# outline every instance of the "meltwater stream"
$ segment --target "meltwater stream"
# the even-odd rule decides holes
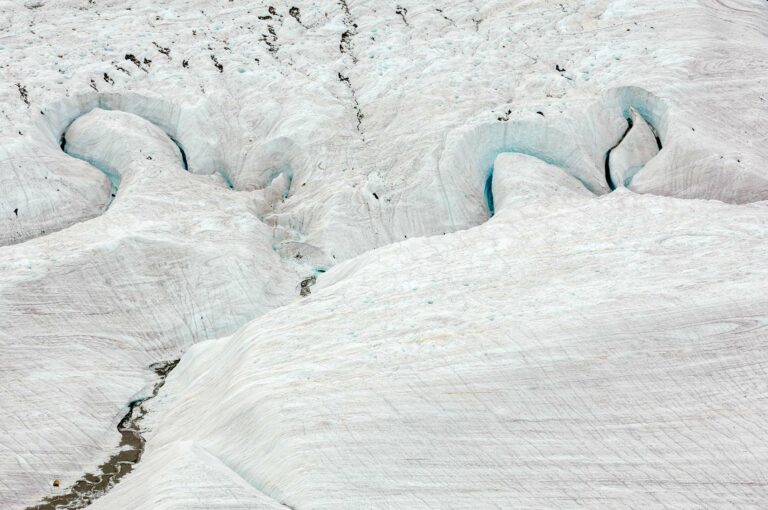
[[[133,468],[141,459],[145,446],[145,442],[140,425],[141,419],[147,414],[147,408],[143,405],[156,396],[164,384],[167,376],[176,366],[180,360],[176,359],[171,361],[157,363],[150,366],[159,377],[153,388],[152,394],[148,397],[130,402],[128,411],[119,423],[117,428],[121,435],[120,450],[99,467],[99,472],[95,474],[87,473],[71,486],[68,492],[47,497],[38,505],[26,508],[28,510],[46,510],[79,509],[86,507],[99,497],[103,495],[119,482],[122,477],[131,472]]]

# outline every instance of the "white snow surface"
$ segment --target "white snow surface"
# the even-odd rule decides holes
[[[632,177],[646,165],[659,151],[657,142],[653,130],[634,108],[630,108],[631,126],[618,146],[611,151],[608,157],[611,179],[611,183],[615,186],[624,186],[631,182]]]
[[[148,365],[182,356],[147,415],[147,449],[136,469],[93,505],[94,509],[261,508],[765,508],[768,504],[767,383],[768,297],[768,3],[756,0],[432,1],[228,1],[0,0],[0,508],[21,509],[62,492],[117,451],[117,426],[132,400],[149,394],[157,378]],[[630,115],[635,125],[614,152],[621,187],[611,193],[606,179],[605,154],[623,138]],[[309,297],[299,298],[299,283],[317,275]],[[494,197],[490,220],[486,187]]]

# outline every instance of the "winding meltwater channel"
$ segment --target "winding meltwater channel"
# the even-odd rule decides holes
[[[612,147],[608,151],[605,156],[604,169],[605,179],[607,183],[611,190],[616,190],[616,185],[611,175],[610,161],[610,157],[613,150],[617,148],[625,139],[633,127],[633,121],[630,116],[627,120],[628,127],[618,142]]]
[[[87,162],[102,172],[111,182],[111,196],[108,201],[107,209],[116,196],[125,173],[137,168],[141,171],[141,162],[151,162],[165,164],[170,168],[181,167],[188,172],[188,164],[186,154],[181,144],[156,125],[137,115],[121,111],[96,108],[74,120],[62,135],[60,144],[63,151],[70,156]]]
[[[634,106],[629,106],[623,111],[626,127],[618,140],[604,152],[602,173],[604,177],[604,185],[613,191],[620,187],[630,187],[633,179],[662,149],[661,137],[656,129]],[[526,155],[547,164],[556,166],[564,172],[580,181],[584,188],[598,195],[597,186],[591,186],[587,179],[580,178],[577,165],[570,166],[563,164],[566,159],[556,157],[557,153],[545,144],[547,136],[540,136],[539,142],[529,145],[512,146],[493,151],[494,157],[503,154],[513,154]],[[495,162],[485,174],[483,193],[488,216],[492,218],[499,208],[499,198],[494,196],[494,178],[496,174]],[[529,133],[534,131],[530,126],[526,126]]]
[[[476,157],[467,157],[464,144],[458,144],[453,163],[455,168],[472,167],[472,187],[482,182],[487,214],[491,216],[513,203],[508,197],[513,189],[526,194],[525,185],[539,178],[573,189],[573,193],[583,193],[594,196],[606,189],[596,183],[601,173],[598,160],[592,166],[598,177],[590,182],[576,151],[563,146],[563,136],[552,134],[547,126],[509,123],[481,133],[484,143],[474,149]],[[74,120],[61,137],[61,149],[69,155],[90,163],[107,176],[112,184],[112,197],[152,188],[159,177],[170,183],[189,170],[186,154],[180,143],[157,125],[135,114],[119,111],[96,108]],[[117,451],[102,464],[95,473],[86,473],[60,494],[52,494],[27,510],[74,509],[85,507],[114,487],[141,460],[146,441],[143,435],[142,420],[148,411],[147,403],[158,394],[166,379],[179,360],[175,360],[151,366],[158,378],[155,383],[150,396],[130,402],[117,428],[121,436]],[[628,127],[619,140],[605,153],[605,178],[611,189],[630,182],[633,175],[659,151],[655,129],[630,107],[626,112]],[[486,168],[481,182],[478,174]],[[498,156],[499,167],[493,167]],[[124,197],[128,206],[130,198]]]
[[[630,106],[627,118],[627,128],[619,141],[606,152],[604,168],[606,181],[612,191],[621,186],[628,187],[631,183],[633,177],[653,158],[659,153],[662,148],[661,140],[655,128],[635,109]]]
[[[157,126],[143,118],[127,112],[105,110],[97,108],[75,119],[61,136],[60,147],[67,154],[91,164],[102,172],[111,182],[111,197],[106,204],[108,209],[117,194],[124,176],[140,174],[145,171],[156,172],[181,167],[188,171],[186,154],[180,143],[172,138]],[[28,507],[28,510],[78,509],[86,507],[113,487],[141,460],[146,441],[143,436],[142,421],[148,411],[148,404],[158,393],[164,384],[167,376],[176,366],[179,359],[157,363],[150,366],[157,377],[150,395],[128,403],[128,409],[116,427],[121,436],[117,451],[92,473],[86,473],[67,488],[60,488],[62,480],[52,480],[52,495],[44,498],[39,505]]]
[[[100,465],[97,473],[87,473],[71,486],[67,492],[44,498],[40,504],[27,508],[27,510],[48,510],[77,509],[84,508],[108,491],[133,469],[134,465],[140,461],[144,450],[146,441],[142,434],[141,423],[148,411],[147,403],[158,395],[165,382],[167,375],[177,366],[179,359],[158,363],[151,366],[158,378],[153,388],[151,395],[130,402],[128,410],[119,423],[117,429],[121,436],[119,450],[104,463]],[[55,490],[58,481],[53,481]]]

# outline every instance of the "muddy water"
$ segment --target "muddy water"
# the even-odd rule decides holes
[[[87,506],[118,483],[122,477],[131,472],[135,464],[139,463],[145,447],[145,440],[141,433],[140,422],[147,412],[146,403],[157,395],[164,384],[167,375],[177,366],[179,359],[170,361],[158,363],[151,366],[159,377],[149,397],[131,402],[128,411],[119,423],[117,428],[121,435],[120,450],[99,467],[97,474],[87,473],[81,478],[65,493],[44,498],[40,504],[26,509],[28,510],[44,510],[79,509]]]

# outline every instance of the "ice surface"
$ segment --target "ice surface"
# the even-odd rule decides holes
[[[2,413],[0,426],[13,441],[1,444],[0,469],[6,482],[0,496],[4,506],[33,502],[48,494],[52,479],[61,479],[66,486],[99,465],[119,443],[116,426],[131,400],[150,390],[154,377],[148,367],[154,361],[171,359],[198,340],[231,332],[254,316],[290,300],[300,275],[283,263],[272,248],[272,230],[259,220],[259,214],[283,196],[270,190],[238,193],[209,178],[190,174],[182,168],[179,149],[161,129],[137,115],[96,109],[78,118],[66,131],[66,149],[116,177],[120,189],[105,214],[59,232],[0,249],[0,267],[4,276],[0,288],[0,335],[3,347],[3,403],[8,410],[19,404],[20,413]],[[276,178],[278,190],[285,183]]]
[[[615,186],[626,186],[630,184],[633,176],[638,172],[655,156],[660,152],[654,131],[635,109],[631,107],[630,112],[628,131],[622,140],[610,153],[608,160],[611,182]]]
[[[178,448],[202,447],[253,487],[294,508],[489,508],[514,506],[548,508],[649,506],[676,507],[763,506],[767,502],[764,483],[766,448],[761,431],[768,411],[762,404],[766,296],[757,280],[768,276],[765,249],[768,208],[635,195],[625,190],[600,198],[577,192],[576,186],[559,185],[558,200],[534,199],[518,208],[506,203],[488,223],[460,233],[406,241],[347,261],[321,276],[310,297],[264,315],[230,338],[187,354],[164,388],[173,398],[165,403],[144,463],[95,508],[174,508],[160,493],[143,494],[150,472],[168,480],[167,490],[180,490],[173,473],[150,466],[176,463]],[[187,498],[213,490],[205,478],[189,474]],[[144,499],[144,506],[132,503],[139,492]]]
[[[0,116],[0,508],[24,508],[67,486],[111,456],[120,440],[115,427],[132,399],[145,395],[153,385],[151,363],[184,355],[151,408],[146,457],[95,508],[223,508],[766,507],[768,451],[764,440],[768,249],[768,186],[766,4],[758,0],[401,2],[396,5],[372,0],[260,2],[70,0],[0,1]],[[606,156],[618,144],[611,164],[627,187],[611,192],[605,176]],[[490,171],[495,215],[489,220],[485,186]],[[300,281],[320,275],[309,296],[300,298]],[[631,115],[635,125],[620,145]]]
[[[581,182],[565,173],[561,168],[548,164],[541,160],[527,155],[514,153],[502,153],[495,159],[492,186],[495,208],[497,212],[513,210],[518,213],[529,206],[536,208],[546,205],[562,204],[574,199],[594,196]]]

